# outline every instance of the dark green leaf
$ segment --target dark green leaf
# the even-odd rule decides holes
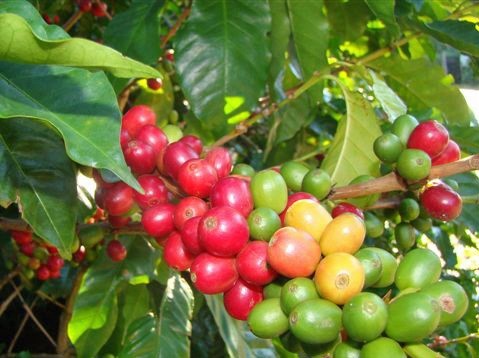
[[[0,60],[13,61],[32,64],[47,64],[86,68],[92,70],[106,70],[118,77],[161,77],[160,73],[156,70],[137,61],[133,60],[110,48],[89,40],[78,38],[72,38],[52,40],[41,38],[35,34],[27,21],[16,14],[6,13],[0,15]]]
[[[23,0],[4,0],[0,2],[0,13],[11,13],[16,14],[24,18],[37,36],[44,39],[52,40],[65,39],[70,37],[61,27],[54,25],[48,25],[43,19],[34,6],[30,2]]]
[[[400,34],[400,29],[397,23],[394,10],[395,6],[395,0],[364,0],[373,13],[383,22],[387,29],[394,37],[398,37]]]
[[[329,34],[329,27],[327,19],[323,12],[323,0],[303,0],[299,1],[291,0],[287,0],[293,39],[297,56],[301,67],[303,80],[307,80],[312,76],[315,71],[319,71],[327,66],[327,58],[326,53],[328,48]],[[310,89],[312,99],[316,101],[322,98],[322,90],[318,84]]]
[[[460,146],[461,150],[467,152],[469,154],[474,154],[479,153],[479,127],[466,127],[452,126],[448,128],[449,133],[453,140],[457,142]]]
[[[76,183],[74,166],[65,153],[64,144],[54,131],[42,124],[31,119],[21,118],[14,118],[0,121],[0,202],[4,205],[16,201],[21,209],[22,217],[40,237],[58,247],[62,256],[69,258],[74,237],[76,218]]]
[[[427,33],[431,35],[440,41],[450,45],[461,51],[469,54],[473,56],[479,56],[479,33],[476,28],[476,24],[467,21],[451,20],[447,20],[443,21],[433,21],[424,25]]]
[[[198,0],[193,2],[191,14],[185,25],[175,38],[175,54],[176,64],[182,88],[195,114],[200,120],[205,121],[216,136],[220,136],[226,132],[230,126],[248,117],[249,113],[263,92],[265,87],[270,56],[267,33],[272,25],[267,0],[250,1],[246,0],[231,1],[227,0]]]
[[[334,139],[320,168],[325,170],[329,173],[334,184],[340,186],[348,184],[351,180],[360,175],[366,175],[379,176],[379,161],[373,151],[373,142],[381,133],[374,111],[370,103],[359,93],[350,91],[341,85],[346,103],[347,109],[346,117],[340,120],[338,126]]]
[[[327,15],[331,28],[331,36],[337,36],[341,42],[349,40],[350,41],[357,39],[364,33],[368,21],[371,14],[368,8],[363,1],[353,0],[348,1],[326,0],[324,2],[327,11]]]
[[[457,257],[454,251],[454,247],[452,245],[449,233],[438,228],[435,228],[434,233],[434,242],[441,253],[442,258],[446,261],[446,268],[452,269],[456,266],[458,262]]]
[[[309,124],[313,120],[316,107],[312,108],[310,102],[309,97],[304,94],[291,102],[277,113],[280,121],[276,136],[275,144],[277,144],[292,138],[303,128]]]
[[[150,64],[156,64],[161,52],[160,45],[160,23],[158,13],[164,3],[164,0],[134,0],[131,5],[127,10],[116,15],[108,25],[105,30],[104,38],[105,44],[119,51],[123,54],[139,61]]]
[[[479,179],[476,174],[470,172],[457,175],[450,177],[458,183],[459,187],[459,191],[458,191],[461,196],[479,196]],[[478,207],[477,204],[465,204],[463,206],[461,215],[456,219],[461,223],[465,224],[472,232],[479,233],[479,218],[477,214]]]
[[[208,306],[215,320],[221,335],[223,339],[230,357],[243,357],[248,358],[265,356],[272,355],[271,350],[272,346],[271,341],[257,338],[251,333],[244,322],[233,319],[225,310],[221,297],[217,295],[207,295],[205,298]]]
[[[426,59],[404,60],[399,57],[391,57],[377,60],[367,65],[384,73],[388,82],[408,105],[413,108],[419,110],[434,107],[438,108],[444,115],[448,122],[452,124],[468,125],[472,118],[472,114],[463,96],[457,87],[453,83],[453,77],[446,75],[441,67],[432,63]]]
[[[56,128],[63,137],[68,155],[75,161],[83,165],[109,169],[120,177],[124,181],[135,188],[139,188],[124,160],[119,143],[120,122],[121,116],[114,92],[103,73],[92,73],[85,70],[68,68],[57,66],[25,65],[4,62],[0,62],[0,92],[2,96],[0,103],[0,118],[8,118],[21,116],[46,120]]]
[[[272,54],[269,74],[271,82],[270,87],[274,87],[274,82],[281,71],[285,63],[285,55],[287,48],[291,31],[290,26],[286,3],[286,0],[269,0],[269,4],[271,13],[271,54]]]
[[[152,316],[148,316],[140,319],[132,323],[129,327],[125,341],[126,343],[119,355],[120,358],[125,357],[173,357],[184,358],[189,357],[190,347],[191,322],[193,307],[193,294],[188,284],[177,271],[170,270],[170,274],[160,307],[160,315],[157,320]]]
[[[154,273],[155,264],[159,256],[159,251],[152,247],[147,240],[141,237],[120,237],[122,242],[128,250],[127,258],[121,262],[114,262],[106,255],[105,250],[102,250],[100,255],[94,262],[87,272],[83,280],[79,294],[75,302],[73,315],[68,327],[68,334],[71,341],[75,344],[80,337],[93,329],[98,329],[107,324],[112,304],[116,299],[116,292],[120,283],[124,282],[137,283],[146,283],[155,278]]]

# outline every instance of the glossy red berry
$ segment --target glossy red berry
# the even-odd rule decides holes
[[[131,221],[131,217],[129,216],[118,216],[108,215],[108,221],[113,228],[121,228],[127,226]]]
[[[256,304],[263,300],[263,296],[262,287],[252,285],[240,279],[238,279],[233,287],[224,294],[224,306],[229,315],[236,319],[246,321],[250,312]]]
[[[194,150],[193,148],[186,144],[182,142],[174,142],[169,144],[166,148],[163,153],[163,169],[166,173],[166,174],[175,179],[177,178],[180,167],[186,162],[191,159],[198,158],[198,154]]]
[[[163,131],[159,128],[154,125],[149,124],[142,127],[138,132],[136,139],[137,140],[147,144],[152,148],[157,157],[166,147],[168,143],[167,137]]]
[[[205,158],[208,162],[212,164],[216,170],[219,178],[225,177],[231,173],[232,167],[232,161],[231,156],[226,148],[222,147],[215,147],[207,153]]]
[[[204,251],[199,240],[198,229],[199,223],[201,220],[201,216],[196,216],[186,221],[183,226],[180,232],[182,240],[187,250],[194,255],[198,255]]]
[[[177,231],[173,231],[168,237],[164,245],[163,256],[166,263],[171,267],[179,271],[184,271],[190,268],[195,256],[186,249],[180,235]]]
[[[148,79],[147,80],[147,85],[150,89],[155,90],[155,91],[161,89],[163,85],[161,78],[150,78]]]
[[[127,250],[125,246],[118,240],[116,239],[112,239],[114,240],[109,241],[107,245],[106,251],[111,260],[117,262],[122,261],[126,258],[127,254]]]
[[[459,145],[454,141],[450,139],[447,144],[444,150],[437,156],[433,159],[432,160],[432,166],[449,163],[452,162],[459,160],[461,156],[461,153]]]
[[[427,153],[431,159],[439,155],[445,148],[449,139],[449,135],[447,129],[440,123],[434,120],[428,120],[417,125],[411,133],[406,146],[411,149],[418,149]]]
[[[191,276],[191,280],[196,288],[201,292],[205,294],[215,294],[224,292],[230,289],[239,277],[237,272],[234,258],[217,257],[208,253],[202,253],[195,258],[190,268]]]
[[[10,233],[12,238],[17,244],[18,245],[22,245],[28,243],[32,241],[33,236],[32,232],[24,231],[20,231],[12,230]]]
[[[90,0],[77,0],[77,3],[80,11],[85,12],[90,12],[90,11],[92,7],[92,1]]]
[[[141,193],[135,191],[134,195],[134,199],[140,208],[144,210],[148,208],[153,207],[159,204],[168,202],[168,191],[162,179],[155,175],[149,174],[138,177],[138,181],[144,191],[144,194],[139,194]]]
[[[154,126],[156,123],[156,115],[154,111],[149,107],[145,105],[137,105],[128,110],[125,114],[122,119],[122,126],[128,133],[133,140],[135,138],[142,127],[149,124]]]
[[[174,50],[170,49],[168,49],[165,53],[165,58],[167,61],[174,62]]]
[[[49,257],[46,264],[50,271],[59,271],[64,265],[64,261],[61,257],[56,255],[51,255],[53,256],[49,256]]]
[[[82,262],[85,258],[86,254],[86,249],[82,244],[78,249],[78,250],[73,253],[72,256],[73,261],[78,263]]]
[[[107,16],[107,9],[108,7],[106,3],[98,1],[99,2],[96,2],[92,3],[91,10],[91,14],[96,17],[103,17]]]
[[[441,182],[438,182],[428,186],[422,193],[420,197],[421,204],[427,213],[433,218],[444,221],[450,221],[455,219],[461,214],[462,208],[462,200],[460,195],[445,184]]]
[[[151,146],[143,142],[136,140],[134,140],[129,142],[127,146],[123,150],[124,155],[127,165],[131,168],[132,172],[139,175],[152,173],[156,167],[156,156],[154,151]]]
[[[203,145],[201,139],[194,135],[184,135],[179,141],[184,143],[188,145],[193,148],[195,152],[199,155],[201,155],[203,149]]]
[[[44,264],[42,264],[38,269],[36,272],[36,277],[41,281],[45,281],[49,279],[50,277],[50,271],[48,267]]]
[[[179,168],[178,173],[177,180],[180,187],[187,195],[196,196],[202,198],[208,197],[213,187],[218,180],[217,173],[213,166],[203,159],[195,158],[196,159],[191,159],[186,162]]]
[[[198,230],[199,238],[202,247],[208,252],[214,255],[227,257],[234,256],[241,251],[248,241],[249,237],[249,228],[246,219],[242,216],[240,212],[233,208],[226,206],[212,207],[208,212],[204,214],[199,224]]]
[[[253,199],[249,183],[242,179],[235,177],[220,178],[210,193],[210,198],[212,207],[223,206],[228,206],[237,210],[245,217],[247,217],[253,209],[254,205]]]
[[[242,279],[251,284],[260,286],[264,286],[274,280],[278,276],[277,272],[270,267],[267,261],[268,242],[263,241],[251,241],[245,246],[237,256],[236,260],[238,273]]]
[[[342,202],[342,203],[337,204],[332,210],[331,214],[333,218],[338,216],[346,212],[349,212],[354,214],[361,218],[363,220],[364,220],[364,216],[363,211],[354,205],[346,202]]]
[[[174,224],[174,214],[175,206],[170,203],[162,203],[158,205],[147,209],[143,213],[142,217],[141,222],[145,230],[150,236],[157,237],[161,237],[165,236],[169,234],[175,229]]]
[[[32,242],[23,243],[25,244],[20,245],[20,251],[25,255],[30,257],[33,256],[36,246],[35,242],[31,241]]]
[[[54,271],[50,271],[50,279],[56,279],[61,277],[61,270],[58,270]]]
[[[179,230],[181,230],[185,222],[194,217],[198,216],[202,216],[208,209],[208,204],[203,200],[195,196],[189,196],[181,199],[178,203],[175,208],[174,215],[174,221],[175,227]]]
[[[121,216],[127,214],[134,206],[134,190],[125,183],[123,182],[117,182],[114,186],[110,188],[105,192],[103,202],[105,210],[111,215],[117,216]]]

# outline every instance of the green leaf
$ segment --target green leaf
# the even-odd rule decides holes
[[[427,33],[431,35],[438,40],[454,47],[460,51],[464,52],[473,56],[479,56],[479,33],[476,28],[476,24],[467,21],[451,20],[447,20],[443,21],[434,21],[423,25]]]
[[[272,347],[271,341],[257,338],[253,335],[244,322],[233,319],[226,311],[222,300],[219,295],[206,295],[205,299],[218,327],[220,333],[223,339],[230,357],[242,357],[246,358],[262,356],[262,350],[271,351]]]
[[[44,39],[53,40],[65,39],[71,37],[61,27],[54,25],[48,25],[43,19],[37,10],[30,2],[23,0],[4,0],[0,2],[0,13],[11,13],[16,14],[24,18],[37,36]]]
[[[275,143],[278,144],[281,142],[291,139],[303,128],[309,124],[313,120],[316,107],[312,109],[308,95],[303,94],[299,97],[291,102],[277,113],[280,123],[276,135]]]
[[[73,164],[66,155],[63,143],[56,133],[46,126],[34,120],[23,118],[13,118],[0,121],[0,201],[4,207],[9,203],[16,201],[21,209],[22,218],[31,226],[37,235],[59,248],[60,254],[66,258],[70,258],[76,223],[77,196],[75,172]]]
[[[453,140],[457,142],[462,150],[469,154],[474,154],[479,153],[479,127],[468,127],[450,126],[448,129],[449,133]]]
[[[468,172],[457,175],[450,177],[458,183],[459,187],[458,193],[462,196],[479,196],[479,179],[477,175],[472,172]],[[461,214],[456,220],[461,223],[465,224],[472,232],[477,233],[479,232],[479,218],[477,214],[477,204],[464,204],[462,210]]]
[[[395,5],[395,0],[365,0],[365,2],[371,10],[384,24],[387,30],[391,33],[393,37],[398,37],[400,34],[400,29],[396,21],[395,12],[394,13]]]
[[[114,76],[127,78],[136,77],[161,77],[160,73],[156,70],[137,61],[133,60],[110,48],[89,40],[78,38],[74,38],[50,40],[42,38],[35,34],[27,21],[18,15],[4,12],[0,17],[0,59],[2,60],[32,64],[50,64],[84,68],[92,70],[103,70],[111,72]]]
[[[271,82],[270,87],[273,88],[275,80],[283,68],[285,61],[285,55],[289,41],[289,39],[291,32],[288,14],[286,4],[286,0],[269,0],[269,4],[271,13],[271,35],[270,39],[271,45],[271,62],[269,72]]]
[[[264,91],[266,82],[270,57],[269,49],[268,32],[271,26],[271,20],[267,0],[252,1],[244,0],[198,0],[193,2],[191,14],[184,27],[175,36],[175,59],[181,85],[195,115],[201,120],[206,122],[209,129],[217,136],[223,135],[233,125],[247,118],[251,110]]]
[[[407,113],[407,107],[398,95],[388,86],[386,82],[377,75],[374,71],[369,71],[370,74],[373,80],[373,91],[376,98],[387,115],[390,122],[394,121],[398,116]]]
[[[157,14],[164,4],[164,0],[134,0],[129,8],[126,11],[116,14],[108,25],[105,30],[104,38],[105,44],[132,58],[148,64],[156,64],[161,52],[160,45],[160,19]]]
[[[327,15],[331,29],[331,36],[337,36],[341,42],[355,40],[364,34],[363,33],[366,29],[367,23],[371,14],[368,8],[363,1],[348,1],[324,0],[324,3],[327,10]]]
[[[360,175],[366,175],[379,176],[379,161],[373,151],[373,142],[381,133],[374,111],[370,103],[359,93],[350,91],[341,85],[347,109],[346,117],[340,120],[333,141],[321,166],[326,171],[330,174],[333,183],[338,186],[342,186],[348,184],[351,180]]]
[[[328,65],[326,53],[328,48],[329,34],[329,25],[326,17],[323,12],[323,0],[303,0],[299,1],[291,0],[287,0],[293,39],[296,52],[301,68],[303,80],[307,80],[312,76],[314,72],[323,69]],[[316,101],[322,98],[322,89],[318,84],[309,90],[313,100]]]
[[[73,315],[68,327],[68,335],[74,345],[82,335],[93,329],[98,329],[107,324],[112,304],[116,299],[116,292],[120,283],[125,282],[137,281],[135,279],[142,278],[145,283],[154,278],[154,269],[156,262],[159,258],[160,252],[151,246],[147,240],[141,237],[120,237],[120,239],[128,251],[127,258],[120,262],[113,262],[106,254],[104,248],[101,252],[100,255],[94,262],[85,275],[77,298],[74,306]]]
[[[85,70],[68,68],[58,66],[24,65],[5,62],[0,62],[0,92],[2,96],[0,103],[0,118],[8,118],[20,116],[39,119],[47,121],[57,129],[64,139],[67,153],[71,159],[83,165],[109,169],[134,188],[140,188],[126,164],[120,148],[119,139],[121,114],[119,110],[115,95],[104,73],[91,73]]]
[[[445,74],[441,66],[432,63],[425,58],[407,61],[397,57],[383,58],[367,64],[377,71],[382,71],[388,83],[399,95],[407,104],[415,110],[422,110],[434,107],[438,108],[443,114],[447,121],[452,124],[464,125],[468,125],[472,118],[472,114],[462,94],[457,87],[453,83],[453,77]]]
[[[119,358],[128,357],[179,357],[177,358],[189,357],[190,347],[191,323],[193,308],[193,293],[187,282],[183,279],[179,273],[174,270],[170,270],[170,277],[159,308],[160,316],[156,318],[150,315],[133,322],[129,327],[125,341],[126,343],[119,355]]]
[[[107,323],[98,328],[86,331],[75,343],[75,349],[77,357],[82,358],[86,358],[95,357],[102,347],[108,340],[115,328],[118,316],[118,307],[116,297],[111,297],[113,298],[109,304],[109,309],[106,318]]]

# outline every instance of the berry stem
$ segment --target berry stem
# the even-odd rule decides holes
[[[64,23],[63,28],[66,32],[70,31],[73,26],[80,20],[84,13],[83,11],[78,10]]]

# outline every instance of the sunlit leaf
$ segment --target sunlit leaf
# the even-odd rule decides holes
[[[438,40],[448,44],[460,51],[467,53],[473,56],[479,56],[479,32],[476,27],[476,24],[465,21],[451,20],[446,20],[444,21],[433,21],[424,25],[427,32]]]
[[[390,122],[392,122],[396,118],[401,115],[407,113],[407,107],[398,95],[388,86],[386,82],[381,79],[374,71],[370,71],[370,74],[373,80],[373,91],[376,98],[387,115]]]

